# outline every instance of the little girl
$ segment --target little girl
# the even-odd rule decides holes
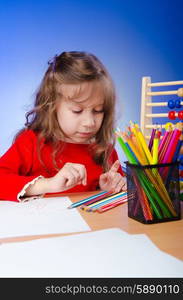
[[[98,189],[116,192],[120,192],[125,187],[125,182],[116,151],[114,148],[114,136],[113,132],[114,124],[115,94],[113,83],[108,73],[102,63],[94,55],[83,52],[72,51],[74,52],[64,52],[57,56],[50,62],[39,89],[36,96],[34,108],[27,113],[25,128],[18,133],[12,145],[9,149],[0,159],[0,199],[5,200],[20,201],[32,196],[37,197],[46,193],[76,192],[93,191]]]

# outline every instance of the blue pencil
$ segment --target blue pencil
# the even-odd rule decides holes
[[[127,196],[127,192],[120,192],[118,193],[108,197],[105,200],[105,198],[101,201],[100,199],[99,202],[97,202],[88,206],[83,206],[82,208],[87,211],[92,211],[92,210],[97,208],[105,204],[110,203],[117,199],[117,198],[121,198],[122,197]]]
[[[69,208],[74,208],[79,206],[89,201],[98,197],[102,195],[104,195],[109,192],[106,191],[103,191],[99,193],[98,194],[91,196],[79,201],[72,204],[67,208],[71,209]]]

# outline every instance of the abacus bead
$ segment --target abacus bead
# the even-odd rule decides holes
[[[179,111],[178,114],[178,118],[181,120],[183,120],[183,111]]]
[[[181,101],[182,100],[178,99],[176,100],[175,101],[175,107],[177,108],[181,108]]]
[[[165,129],[167,130],[171,129],[172,131],[172,128],[173,124],[171,122],[167,122],[165,125]]]
[[[177,91],[177,95],[180,97],[183,97],[183,88],[179,88]]]
[[[176,119],[175,112],[176,111],[170,111],[168,114],[168,118],[171,120],[175,120]]]
[[[168,102],[168,106],[171,110],[172,109],[175,107],[175,103],[174,100],[169,100]]]
[[[183,177],[183,170],[180,170],[179,175],[182,179]],[[181,162],[181,164],[182,164],[182,163]]]

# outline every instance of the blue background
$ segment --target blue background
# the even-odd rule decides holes
[[[182,64],[183,44],[183,0],[166,1],[162,0],[144,1],[102,0],[92,1],[62,0],[12,1],[0,2],[0,73],[1,93],[0,102],[1,106],[0,115],[0,155],[5,152],[10,145],[15,134],[25,124],[25,112],[30,109],[34,99],[35,92],[39,85],[47,66],[48,60],[63,51],[81,50],[91,52],[98,56],[106,66],[113,78],[116,88],[118,100],[117,123],[123,130],[130,120],[139,122],[140,116],[141,81],[143,76],[151,76],[152,82],[162,81],[183,80]],[[123,155],[117,145],[121,159],[123,160]]]

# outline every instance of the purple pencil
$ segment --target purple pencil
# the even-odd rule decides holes
[[[150,138],[148,147],[151,152],[152,147],[155,134],[156,130],[156,129],[153,128],[151,133],[151,137]]]

